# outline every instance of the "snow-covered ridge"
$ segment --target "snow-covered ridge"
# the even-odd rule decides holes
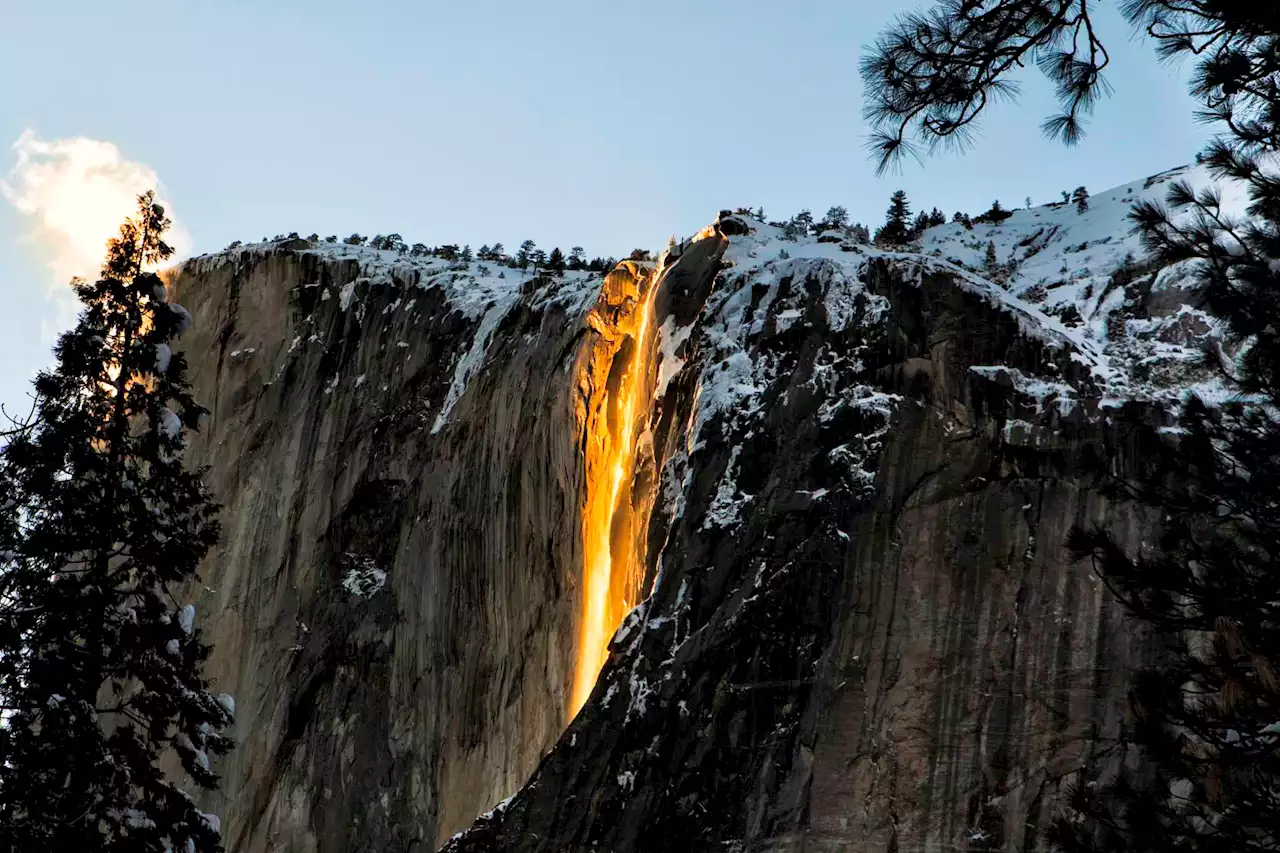
[[[996,225],[951,223],[928,229],[917,245],[891,250],[855,242],[849,233],[826,232],[819,236],[789,237],[783,229],[735,214],[748,233],[732,233],[726,257],[735,276],[766,283],[824,265],[856,286],[832,286],[828,314],[837,319],[860,286],[868,264],[877,259],[908,265],[917,279],[928,274],[946,274],[967,291],[979,295],[1017,320],[1024,332],[1051,347],[1064,349],[1087,369],[1109,399],[1174,399],[1191,389],[1213,399],[1227,396],[1221,382],[1193,364],[1203,348],[1221,340],[1217,321],[1187,303],[1186,268],[1150,269],[1127,215],[1134,201],[1163,199],[1173,181],[1182,179],[1198,189],[1213,182],[1205,168],[1188,166],[1168,171],[1092,195],[1085,211],[1068,201],[1017,210]],[[449,305],[476,325],[471,345],[460,351],[447,401],[432,426],[438,431],[485,358],[494,332],[524,292],[531,302],[556,301],[566,306],[571,317],[585,315],[598,297],[601,274],[587,271],[565,272],[528,296],[535,273],[482,262],[467,263],[362,246],[293,239],[241,246],[186,261],[183,269],[197,273],[278,254],[300,254],[357,265],[357,277],[336,292],[320,295],[363,319],[363,305],[357,295],[380,285],[405,289],[404,303],[411,304],[414,288],[442,291]],[[660,376],[662,391],[682,364],[677,352],[690,330],[662,326]],[[1222,188],[1224,210],[1234,215],[1244,213],[1245,188],[1225,183]],[[712,225],[663,253],[655,265],[660,270],[675,262],[689,243],[715,234]],[[977,375],[996,376],[1001,365],[982,365]],[[779,324],[800,319],[784,310],[776,317]],[[1044,388],[1027,378],[1019,387]]]
[[[922,242],[922,252],[977,271],[985,271],[987,245],[992,243],[1000,270],[994,277],[1008,290],[1040,305],[1052,313],[1071,304],[1077,306],[1086,322],[1102,308],[1102,292],[1109,277],[1128,262],[1140,265],[1145,253],[1128,217],[1133,204],[1140,201],[1163,202],[1171,184],[1181,180],[1198,189],[1214,183],[1205,167],[1183,166],[1089,196],[1086,211],[1067,201],[1012,211],[1009,217],[996,224],[974,224],[972,228],[955,222],[928,229]],[[1247,202],[1243,185],[1222,184],[1225,212],[1242,215]],[[1046,293],[1029,292],[1038,286]]]
[[[1222,341],[1217,321],[1188,303],[1187,267],[1153,268],[1128,216],[1137,201],[1163,202],[1173,182],[1185,182],[1197,191],[1211,185],[1218,187],[1225,215],[1244,217],[1248,193],[1242,184],[1215,181],[1205,166],[1183,166],[1089,196],[1085,210],[1068,201],[1012,211],[1009,217],[996,224],[975,223],[971,228],[955,222],[931,228],[924,234],[920,249],[926,255],[973,271],[1013,297],[1019,305],[1065,333],[1092,361],[1109,395],[1119,399],[1174,399],[1191,389],[1211,400],[1228,394],[1221,382],[1191,364],[1205,346],[1215,347]]]
[[[471,320],[480,319],[498,303],[512,304],[519,296],[523,285],[535,277],[535,271],[514,269],[481,261],[461,262],[430,256],[414,256],[403,252],[339,243],[317,242],[296,238],[280,241],[246,244],[189,259],[180,266],[184,271],[200,274],[228,265],[279,254],[309,255],[332,261],[349,261],[358,264],[358,276],[336,295],[344,311],[351,307],[354,293],[362,285],[409,285],[424,289],[438,288],[443,290],[450,304]],[[585,285],[599,280],[599,273],[572,270],[560,276],[553,295],[568,299],[580,298]]]
[[[724,284],[708,303],[704,346],[711,347],[701,381],[696,415],[690,437],[690,448],[695,450],[706,424],[723,412],[736,421],[753,415],[757,393],[777,379],[767,357],[749,358],[749,340],[759,335],[768,321],[778,333],[815,318],[804,316],[805,293],[779,287],[784,280],[811,281],[823,288],[821,300],[827,330],[839,334],[853,324],[870,328],[885,322],[888,300],[865,289],[870,264],[885,261],[901,269],[903,280],[921,282],[926,275],[945,274],[956,286],[988,302],[1017,322],[1023,333],[1089,368],[1095,383],[1103,385],[1112,372],[1101,348],[1035,305],[963,267],[937,257],[909,251],[891,251],[841,238],[828,231],[819,237],[788,238],[783,229],[735,215],[733,233],[724,258],[731,268],[724,275]],[[815,388],[830,399],[828,419],[840,405],[887,412],[895,401],[871,386],[841,381],[838,387]],[[1038,401],[1054,396],[1060,407],[1078,398],[1079,391],[1064,384],[1059,377],[1021,377],[1013,385],[1019,392]],[[861,374],[861,361],[823,350],[826,361],[816,365],[815,382],[830,377]],[[680,337],[689,331],[663,327],[663,339]],[[975,375],[990,378],[998,376],[1001,366],[993,365]],[[667,352],[683,340],[664,346],[664,367],[668,361]]]
[[[1105,367],[1105,361],[1098,347],[1092,346],[1072,329],[1034,303],[989,280],[965,265],[930,254],[905,250],[889,250],[847,239],[833,240],[829,232],[821,236],[788,240],[782,228],[751,221],[749,235],[732,237],[726,259],[743,273],[756,272],[762,273],[782,262],[826,260],[842,267],[845,275],[860,281],[870,260],[883,259],[912,265],[918,278],[924,274],[941,273],[951,275],[962,289],[982,297],[1019,320],[1026,332],[1052,347],[1073,347],[1089,359],[1088,363],[1100,368]]]
[[[1086,366],[1110,403],[1130,399],[1174,400],[1191,390],[1209,399],[1222,399],[1230,394],[1212,372],[1194,364],[1203,349],[1221,345],[1218,322],[1192,305],[1185,266],[1153,269],[1128,216],[1135,201],[1163,201],[1173,181],[1183,181],[1198,189],[1215,183],[1205,167],[1188,165],[1092,195],[1083,211],[1070,201],[1013,211],[1007,219],[995,224],[950,223],[929,229],[918,244],[896,251],[857,243],[847,231],[789,239],[783,229],[735,215],[750,233],[732,237],[726,257],[739,274],[764,281],[775,275],[795,273],[790,267],[823,262],[836,264],[850,280],[861,281],[867,264],[875,258],[914,265],[916,279],[935,272],[950,275],[960,287],[983,298],[1015,318],[1026,333],[1054,348],[1065,348],[1072,359]],[[1242,217],[1248,200],[1244,186],[1219,182],[1224,213]],[[1056,393],[1062,401],[1067,395],[1057,378],[1022,377],[1014,386],[1027,393]],[[1001,364],[976,367],[975,374],[991,378],[1001,373]],[[988,247],[994,249],[995,265],[990,264]]]

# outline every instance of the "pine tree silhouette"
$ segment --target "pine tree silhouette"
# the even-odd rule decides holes
[[[849,222],[849,212],[844,206],[832,206],[825,214],[820,225],[821,230],[833,229],[837,229],[841,230],[847,227]]]
[[[889,244],[901,244],[907,242],[911,235],[910,219],[911,213],[909,203],[904,190],[897,190],[892,194],[890,206],[887,211],[885,224],[876,232],[876,242],[881,242]]]
[[[986,247],[984,257],[984,271],[989,278],[994,278],[999,271],[1000,266],[994,242],[989,241]]]
[[[218,537],[215,505],[201,482],[202,471],[183,467],[184,436],[205,413],[188,392],[184,358],[169,347],[192,320],[183,308],[165,301],[165,286],[147,267],[172,255],[162,238],[169,222],[150,193],[140,197],[137,215],[124,223],[96,283],[74,282],[83,307],[77,325],[56,343],[57,366],[35,379],[36,420],[18,431],[0,451],[0,482],[6,523],[0,526],[0,689],[9,717],[0,731],[0,851],[220,850],[219,827],[159,767],[163,758],[174,755],[196,787],[216,787],[208,756],[225,753],[232,744],[221,732],[232,720],[233,702],[212,696],[201,668],[211,648],[201,641],[193,608],[174,597],[196,577],[197,566]]]
[[[555,247],[547,258],[547,268],[554,273],[559,274],[564,272],[567,264],[565,255],[559,247]]]
[[[1088,210],[1089,193],[1084,186],[1079,186],[1072,193],[1071,199],[1076,205],[1077,211],[1080,215]]]
[[[529,239],[523,241],[514,260],[515,265],[524,271],[533,260],[533,256],[536,251],[536,245],[533,240]]]

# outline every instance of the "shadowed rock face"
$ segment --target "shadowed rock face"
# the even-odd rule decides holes
[[[1137,449],[1106,426],[1089,404],[1064,418],[1055,410],[1035,417],[1000,385],[974,377],[968,366],[996,363],[1085,380],[1064,354],[1031,347],[1012,321],[951,287],[945,277],[925,277],[919,290],[903,291],[889,276],[879,280],[892,301],[918,308],[919,329],[879,371],[885,384],[904,396],[880,456],[874,500],[848,519],[851,544],[843,564],[833,640],[822,656],[821,692],[805,751],[813,751],[799,837],[807,850],[1041,850],[1061,782],[1118,732],[1127,671],[1150,655],[1149,640],[1121,617],[1088,565],[1072,564],[1062,546],[1071,525],[1112,524],[1121,544],[1138,550],[1151,536],[1152,518],[1107,503],[1081,465],[1086,454],[1105,452],[1120,471],[1133,470]]]
[[[626,266],[601,282],[547,282],[517,297],[495,324],[482,363],[450,406],[459,352],[473,352],[482,321],[411,279],[370,283],[355,261],[286,249],[191,262],[171,284],[196,321],[186,341],[197,393],[213,414],[192,455],[212,462],[211,483],[226,506],[223,544],[207,565],[198,603],[215,650],[210,673],[238,699],[237,751],[219,765],[225,784],[217,799],[230,851],[432,850],[500,799],[519,791],[447,846],[451,851],[1039,849],[1060,781],[1117,729],[1126,671],[1147,654],[1148,641],[1122,622],[1084,565],[1069,563],[1060,545],[1070,525],[1107,520],[1134,549],[1150,538],[1150,520],[1104,501],[1082,462],[1087,453],[1110,453],[1123,473],[1137,455],[1101,418],[1089,375],[1067,347],[1030,332],[1018,316],[918,258],[828,254],[751,264],[751,228],[727,217],[718,233],[691,245],[657,278],[656,323],[665,330],[659,382],[629,494],[648,524],[647,599],[625,619],[591,699],[565,731],[580,595],[585,432],[605,403],[611,367],[637,343],[609,331],[651,281],[647,270]],[[1069,413],[1019,393],[1008,368],[1071,386],[1080,400]]]
[[[682,442],[694,431],[697,445],[685,455],[667,440],[662,494],[652,532],[661,549],[654,593],[625,623],[592,699],[521,792],[448,847],[449,851],[1041,849],[1058,784],[1118,726],[1126,670],[1145,654],[1146,641],[1121,621],[1085,565],[1071,564],[1061,547],[1069,526],[1106,520],[1135,548],[1143,539],[1144,520],[1100,497],[1080,458],[1091,449],[1111,452],[1123,470],[1128,452],[1098,419],[1095,399],[1065,418],[968,369],[994,363],[1065,380],[1087,393],[1090,379],[1069,353],[1026,334],[1013,316],[941,275],[898,261],[873,260],[865,267],[851,317],[837,323],[829,310],[840,272],[826,263],[795,265],[769,288],[726,274],[697,322],[686,356],[702,369],[673,384],[657,415]],[[746,294],[749,328],[738,342],[766,380],[747,404],[725,409],[699,431],[693,426],[695,387],[714,382],[734,290]],[[735,481],[736,517],[722,524],[726,477]]]

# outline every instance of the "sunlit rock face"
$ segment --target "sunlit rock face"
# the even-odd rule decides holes
[[[596,334],[584,347],[580,361],[578,424],[582,424],[584,479],[582,514],[583,567],[575,670],[569,710],[572,716],[587,702],[608,652],[609,639],[629,609],[637,602],[645,571],[645,532],[653,500],[653,456],[647,428],[653,385],[655,271],[626,261],[604,279],[599,300],[588,316],[588,325]]]
[[[196,320],[185,342],[196,388],[212,416],[191,455],[213,465],[209,479],[224,505],[222,545],[206,563],[196,600],[215,649],[210,672],[238,700],[237,750],[218,768],[225,783],[216,800],[231,851],[429,849],[517,788],[564,728],[575,667],[582,557],[583,419],[596,390],[582,361],[597,335],[586,323],[600,285],[582,276],[530,286],[489,277],[478,281],[367,251],[294,248],[259,247],[189,262],[170,282]]]
[[[1040,849],[1062,784],[1118,730],[1127,674],[1153,644],[1120,617],[1086,566],[1068,560],[1061,543],[1072,524],[1109,523],[1135,552],[1155,539],[1153,520],[1104,498],[1087,461],[1103,455],[1123,475],[1146,453],[1115,425],[1129,388],[1112,346],[944,258],[876,250],[834,237],[790,241],[777,229],[724,213],[718,222],[653,263],[626,262],[608,276],[537,277],[304,242],[250,247],[186,263],[171,284],[196,321],[185,341],[211,421],[193,449],[225,505],[223,542],[194,594],[215,648],[210,674],[238,699],[237,751],[219,765],[225,786],[215,800],[231,851],[519,851]]]

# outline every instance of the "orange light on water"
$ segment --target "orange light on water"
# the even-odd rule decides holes
[[[636,590],[643,579],[644,566],[633,524],[642,523],[648,513],[637,513],[631,502],[638,432],[650,404],[649,374],[652,357],[651,333],[655,274],[650,274],[642,301],[622,324],[633,342],[628,366],[603,404],[609,416],[592,418],[587,438],[587,482],[583,513],[584,578],[574,682],[569,710],[571,719],[588,699],[607,657],[609,641],[624,617]]]

